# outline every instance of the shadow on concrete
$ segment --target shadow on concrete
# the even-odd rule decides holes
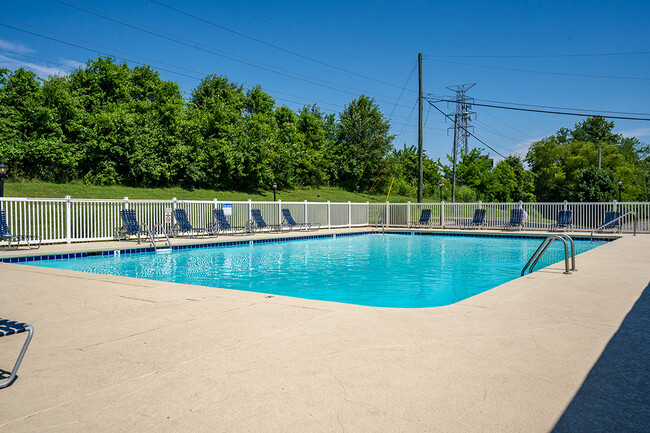
[[[610,341],[571,402],[555,426],[552,432],[650,432],[650,283],[628,314],[619,329]]]

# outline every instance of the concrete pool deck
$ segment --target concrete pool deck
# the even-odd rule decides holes
[[[650,421],[650,290],[650,234],[629,235],[577,256],[577,272],[565,276],[559,263],[450,306],[424,309],[375,308],[213,288],[0,263],[0,317],[32,323],[36,333],[13,385],[0,391],[0,432],[185,432],[447,432],[644,431]],[[0,251],[0,257],[121,249],[136,243],[104,243],[43,246],[40,250]],[[0,368],[10,371],[24,340],[23,335],[0,338]],[[208,238],[185,242],[215,242]],[[316,234],[343,232],[322,230]]]

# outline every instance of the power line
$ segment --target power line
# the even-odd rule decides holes
[[[501,106],[497,105],[488,104],[474,103],[474,105],[479,106],[492,108],[503,109],[518,111],[533,112],[549,114],[564,115],[572,116],[589,117],[594,116],[594,114],[576,113],[536,109],[516,107]],[[650,121],[650,118],[628,117],[621,116],[603,115],[599,115],[600,117],[612,119],[631,120]],[[456,102],[451,100],[442,99],[438,99],[435,101],[446,102]]]
[[[397,107],[400,100],[414,72],[417,65],[417,61],[414,61],[412,68],[402,89],[396,101],[390,114],[388,118],[392,118],[394,112]]]
[[[0,25],[8,28],[63,44],[89,51],[102,55],[113,57],[137,64],[142,63],[137,60],[107,52],[82,46],[75,43],[68,42],[63,40],[40,34],[31,31],[0,23]],[[54,34],[92,46],[96,46],[120,53],[125,53],[131,56],[151,62],[165,65],[203,75],[204,73],[181,67],[153,59],[143,57],[112,48],[94,44],[90,42],[54,32],[48,30],[22,23],[0,16],[0,19],[2,19],[30,27],[46,32]],[[257,67],[294,79],[341,92],[357,96],[357,93],[343,90],[295,77],[255,65],[250,65]],[[166,72],[200,81],[201,78],[157,66],[157,69]],[[198,46],[193,48],[201,49]],[[207,49],[202,51],[210,52]],[[188,44],[184,45],[193,46]],[[217,53],[211,53],[218,55]]]
[[[356,55],[348,53],[314,38],[312,38],[304,34],[278,24],[266,18],[254,14],[242,9],[238,8],[223,1],[219,1],[220,4],[226,7],[236,11],[242,14],[247,15],[256,19],[271,25],[288,33],[295,35],[339,53],[343,54],[356,60],[360,60],[394,73],[400,73],[383,65],[366,59],[361,58]]]
[[[211,54],[286,77],[314,85],[352,95],[358,95],[357,91],[365,94],[366,90],[353,87],[303,74],[272,65],[224,51],[217,48],[148,26],[142,24],[98,9],[83,5],[86,9],[67,2],[62,0],[56,0],[58,3],[118,24],[161,38]],[[392,97],[385,95],[377,95],[386,98],[392,99]],[[355,90],[355,92],[340,89],[344,88]],[[386,100],[376,99],[382,102],[391,103]],[[311,80],[316,80],[326,84],[317,83]],[[333,87],[331,86],[338,86],[342,88]],[[79,5],[82,4],[74,2]]]
[[[606,53],[569,54],[561,54],[539,55],[428,55],[424,58],[557,58],[580,57],[593,57],[616,56],[639,55],[645,55],[650,54],[650,51],[641,51],[637,52],[628,52]]]
[[[650,114],[646,113],[632,112],[626,112],[606,110],[598,110],[578,108],[572,108],[553,106],[519,103],[485,99],[475,98],[475,100],[480,101],[487,102],[510,105],[522,106],[529,107],[546,108],[563,110],[588,112],[601,113],[605,112],[607,113],[620,114],[637,115],[650,116]]]
[[[504,70],[518,72],[532,73],[550,75],[562,76],[581,77],[592,78],[609,79],[632,80],[650,81],[650,77],[641,77],[619,76],[596,75],[590,74],[582,74],[559,72],[544,71],[524,69],[495,66],[483,65],[470,63],[456,62],[430,58],[431,61],[467,66],[491,69]]]
[[[508,161],[505,156],[495,149],[479,138],[473,133],[467,130],[464,130],[471,136],[501,157],[505,160]],[[556,188],[558,188],[570,193],[573,192],[572,191],[561,186],[554,184],[549,181],[538,176],[534,173],[532,171],[528,171],[531,175],[544,182]],[[448,119],[451,120],[451,117],[445,113],[440,109],[431,101],[427,99],[427,102]]]
[[[152,2],[176,12],[223,30],[267,46],[278,50],[319,64],[325,66],[372,81],[392,87],[399,88],[399,86],[394,84],[371,77],[343,68],[319,60],[299,53],[259,39],[246,34],[221,25],[201,17],[197,16],[185,11],[171,6],[157,0],[149,0]]]
[[[266,92],[270,92],[274,99],[278,101],[283,101],[305,106],[309,104],[275,96],[274,94],[279,94],[310,101],[310,104],[321,104],[330,105],[338,107],[338,104],[330,103],[319,101],[314,101],[304,97],[283,92],[271,89],[265,89]],[[23,57],[29,58],[47,63],[65,67],[69,69],[73,67],[68,64],[65,64],[48,59],[37,57],[14,51],[3,49],[0,48],[0,51]],[[187,77],[199,81],[203,80],[201,78],[179,73],[173,71],[165,70],[167,72]],[[325,109],[322,110],[336,115],[336,111]],[[241,87],[247,90],[251,90],[251,88],[246,86]],[[7,59],[15,61],[14,59],[7,57]],[[129,60],[120,57],[116,57],[125,60]],[[401,118],[406,116],[397,116]]]

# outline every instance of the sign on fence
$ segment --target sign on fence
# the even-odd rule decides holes
[[[231,216],[232,214],[232,204],[228,204],[224,203],[222,206],[223,211],[225,216]]]

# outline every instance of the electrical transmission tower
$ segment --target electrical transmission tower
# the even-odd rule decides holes
[[[472,111],[471,112],[474,100],[475,99],[466,97],[466,92],[477,84],[476,83],[464,84],[453,87],[447,87],[447,89],[454,91],[456,95],[455,100],[456,105],[455,110],[452,114],[456,120],[454,126],[456,139],[454,145],[454,151],[458,151],[466,154],[469,152],[468,139],[470,135],[470,128],[473,128],[467,124],[476,113]]]

